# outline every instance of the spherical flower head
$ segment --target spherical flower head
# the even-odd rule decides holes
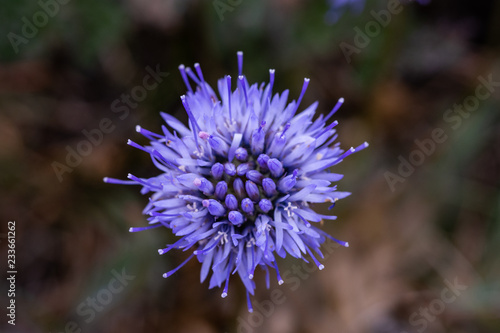
[[[142,146],[129,140],[129,144],[150,154],[153,162],[160,172],[157,176],[143,179],[129,174],[129,181],[105,178],[108,183],[141,185],[143,194],[150,193],[150,200],[143,213],[150,215],[148,227],[130,228],[132,232],[167,226],[179,239],[159,251],[161,255],[175,248],[190,252],[190,256],[178,267],[163,275],[169,277],[195,256],[201,264],[201,282],[211,274],[209,287],[223,287],[222,297],[227,295],[230,276],[237,272],[247,291],[248,308],[252,310],[249,294],[254,294],[255,286],[253,279],[255,269],[259,267],[268,273],[269,268],[275,269],[280,285],[282,281],[275,256],[285,257],[289,255],[306,261],[310,257],[321,270],[324,266],[315,258],[313,251],[321,255],[320,247],[327,237],[344,246],[349,244],[332,237],[313,224],[337,217],[318,214],[309,205],[313,203],[334,203],[350,194],[336,189],[332,184],[343,177],[328,170],[351,154],[367,147],[367,143],[344,151],[334,142],[337,137],[335,127],[338,122],[329,120],[344,102],[342,98],[329,114],[313,119],[317,102],[297,114],[310,79],[305,79],[299,98],[288,103],[288,91],[273,96],[274,70],[270,70],[269,84],[249,84],[242,72],[243,54],[238,52],[239,75],[237,81],[228,76],[218,81],[218,95],[204,79],[200,66],[195,64],[194,71],[181,65],[179,69],[188,91],[180,98],[190,120],[187,127],[169,114],[161,114],[169,128],[162,126],[163,131],[160,135],[137,126],[137,131],[150,140],[150,146]]]

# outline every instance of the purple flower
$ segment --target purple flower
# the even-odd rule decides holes
[[[185,126],[171,115],[161,113],[170,130],[163,125],[161,134],[153,133],[138,126],[136,130],[150,140],[150,146],[141,146],[129,140],[129,144],[150,154],[153,162],[160,171],[159,175],[149,178],[141,178],[131,175],[128,181],[105,178],[108,183],[141,185],[143,194],[150,193],[150,200],[143,212],[148,215],[149,226],[129,229],[133,232],[160,227],[168,227],[179,239],[159,251],[161,255],[173,249],[181,249],[192,254],[179,266],[163,275],[169,277],[195,256],[201,264],[201,282],[211,274],[209,288],[223,286],[222,297],[227,295],[230,276],[237,272],[247,291],[248,307],[252,311],[249,294],[254,294],[255,286],[253,279],[255,269],[260,268],[268,273],[269,268],[274,269],[281,285],[276,256],[285,257],[289,254],[306,261],[308,256],[322,269],[313,252],[322,257],[320,246],[328,237],[344,246],[349,244],[336,239],[311,224],[336,217],[318,214],[310,207],[311,203],[334,202],[350,194],[338,191],[331,184],[343,177],[328,170],[351,154],[367,147],[367,143],[344,151],[336,144],[332,145],[337,137],[334,127],[338,122],[329,120],[343,103],[342,98],[327,116],[321,115],[313,120],[317,102],[297,114],[309,81],[305,79],[299,99],[287,103],[288,91],[273,94],[274,70],[270,70],[270,82],[266,84],[249,84],[242,72],[243,54],[238,52],[239,75],[237,81],[228,76],[218,81],[218,95],[204,79],[200,66],[195,64],[195,71],[181,65],[179,69],[189,92],[180,98],[189,118],[189,127]]]
[[[328,23],[332,24],[337,22],[342,14],[347,11],[348,7],[354,14],[359,15],[363,11],[365,4],[365,0],[327,0],[329,6],[329,10],[326,14],[325,19]]]
[[[327,0],[328,6],[329,4],[329,9],[326,14],[325,17],[326,22],[330,24],[336,23],[343,14],[348,10],[352,11],[354,14],[359,15],[363,10],[365,6],[365,0]],[[431,0],[407,0],[406,2],[410,2],[414,1],[422,5],[428,5]],[[406,3],[401,1],[402,5]]]

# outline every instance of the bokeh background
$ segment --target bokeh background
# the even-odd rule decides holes
[[[1,332],[342,332],[410,333],[417,332],[500,332],[500,111],[500,85],[469,114],[455,114],[453,123],[443,118],[448,109],[474,95],[480,76],[500,83],[500,2],[491,0],[468,1],[436,0],[425,6],[411,1],[351,57],[346,57],[339,46],[344,42],[353,45],[358,30],[365,31],[366,24],[374,20],[371,11],[387,10],[387,1],[368,1],[361,13],[348,9],[331,22],[331,5],[327,0],[213,1],[175,0],[61,1],[45,10],[52,14],[46,21],[38,14],[49,1],[5,0],[0,9],[0,178],[1,263]],[[147,141],[134,131],[137,124],[153,131],[161,131],[160,110],[186,121],[179,97],[186,91],[176,67],[200,62],[206,80],[214,84],[222,76],[237,73],[236,52],[241,49],[245,55],[244,71],[251,83],[268,80],[268,68],[276,68],[275,92],[290,89],[291,99],[299,95],[304,76],[312,79],[302,105],[319,100],[319,112],[328,112],[342,96],[347,101],[336,115],[343,148],[369,141],[370,147],[337,165],[335,172],[346,173],[338,188],[354,193],[334,207],[339,220],[325,223],[323,228],[352,246],[336,249],[325,258],[323,271],[314,270],[295,283],[278,286],[273,278],[268,291],[261,275],[255,276],[260,286],[253,300],[267,305],[273,291],[280,290],[282,302],[250,316],[247,311],[243,289],[238,279],[231,280],[229,296],[222,300],[220,291],[199,283],[200,264],[194,260],[167,280],[160,276],[183,261],[187,253],[173,252],[160,257],[156,251],[174,239],[167,229],[129,234],[129,226],[144,226],[146,219],[141,212],[148,199],[136,187],[103,184],[102,177],[126,178],[128,172],[145,177],[157,174],[147,154],[126,145],[127,138],[143,144]],[[16,326],[7,325],[6,242],[7,222],[16,220]],[[53,162],[66,164],[67,147],[74,149],[107,117],[113,126],[81,161],[58,179]],[[442,129],[446,136],[415,170],[391,184],[387,179],[389,172],[397,176],[400,162],[421,149],[414,142],[430,139],[435,129]],[[142,84],[149,67],[168,74],[125,114],[113,112],[112,103]],[[114,276],[125,272],[128,277],[120,291],[109,293]],[[444,303],[442,294],[451,282],[460,285],[452,302]],[[281,271],[291,271],[296,260],[280,260]],[[41,24],[34,32],[23,26],[35,19]],[[102,299],[92,311],[88,302],[89,297]]]

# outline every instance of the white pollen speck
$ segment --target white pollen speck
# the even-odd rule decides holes
[[[323,158],[323,154],[319,153],[317,153],[316,158],[317,160],[321,160]]]
[[[298,207],[291,204],[291,202],[288,202],[288,205],[283,209],[287,212],[287,216],[289,217],[293,216],[293,210],[298,208]]]

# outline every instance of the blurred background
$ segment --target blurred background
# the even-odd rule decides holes
[[[432,1],[426,6],[410,0],[395,8],[394,1],[367,0],[364,6],[337,6],[327,0],[229,0],[15,1],[3,1],[0,16],[0,241],[2,277],[0,331],[5,332],[349,332],[403,333],[430,332],[500,332],[500,67],[500,3],[496,1]],[[206,80],[213,85],[226,74],[237,75],[236,51],[245,51],[244,72],[251,83],[267,81],[269,68],[276,68],[275,92],[290,88],[290,99],[298,97],[304,76],[312,79],[301,106],[320,100],[318,112],[328,113],[341,96],[347,101],[337,114],[339,137],[344,149],[368,141],[371,146],[335,167],[335,172],[346,174],[338,188],[353,193],[334,207],[338,220],[324,223],[323,229],[352,246],[327,252],[324,271],[309,268],[297,274],[295,260],[280,260],[281,271],[291,277],[280,287],[273,278],[267,291],[263,276],[257,275],[256,312],[251,316],[246,309],[244,290],[238,279],[233,279],[227,299],[220,298],[221,291],[199,283],[200,264],[194,260],[167,280],[161,276],[187,258],[180,250],[160,257],[156,251],[174,239],[168,230],[157,229],[131,234],[127,229],[146,225],[142,210],[148,200],[137,188],[102,183],[103,176],[125,179],[129,172],[144,178],[158,174],[148,155],[125,144],[128,138],[144,145],[148,141],[134,131],[137,124],[158,133],[162,124],[159,111],[167,112],[186,122],[179,96],[186,92],[177,65],[200,62]],[[7,323],[7,221],[16,221],[16,326]]]

